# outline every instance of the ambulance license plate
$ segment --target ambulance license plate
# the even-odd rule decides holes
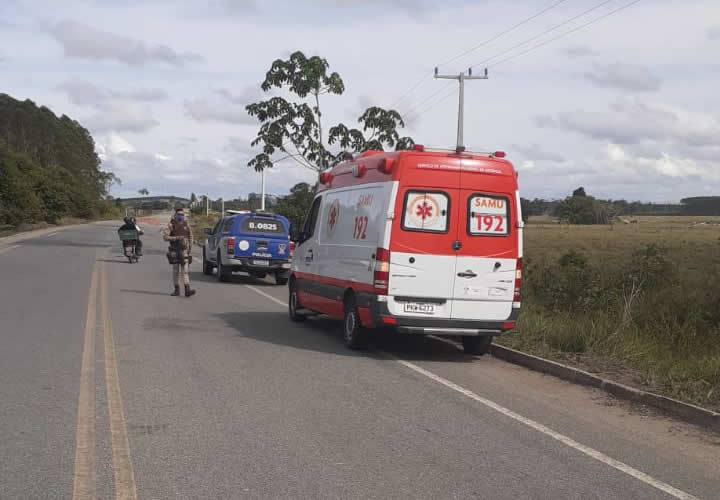
[[[265,260],[253,260],[252,263],[253,265],[260,266],[269,266],[269,261]]]
[[[404,304],[404,312],[416,314],[435,315],[435,304],[430,303],[408,302]]]

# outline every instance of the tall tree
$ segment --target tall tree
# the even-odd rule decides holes
[[[378,107],[368,108],[358,119],[361,128],[350,128],[341,123],[330,127],[322,120],[321,96],[340,95],[345,91],[345,85],[338,72],[330,72],[327,60],[318,56],[308,58],[300,51],[294,53],[286,60],[279,59],[273,62],[261,86],[263,91],[268,92],[274,89],[284,90],[298,98],[296,103],[279,96],[273,96],[267,100],[248,105],[246,109],[249,114],[257,118],[261,124],[258,134],[251,144],[262,147],[262,152],[248,162],[248,166],[260,171],[271,167],[277,162],[291,159],[306,168],[319,172],[351,157],[352,153],[376,149],[393,148],[397,150],[410,149],[414,143],[410,137],[401,137],[397,130],[405,125],[399,112]],[[278,159],[272,158],[278,151],[284,155]]]

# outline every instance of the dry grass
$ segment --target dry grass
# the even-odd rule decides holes
[[[668,395],[718,409],[720,405],[720,217],[640,217],[639,223],[608,226],[572,226],[540,223],[528,224],[525,234],[526,273],[523,294],[523,311],[517,331],[500,339],[501,343],[560,360],[571,359],[582,366],[603,371],[605,366],[622,378],[629,377]],[[560,264],[561,258],[571,251],[576,252],[563,261],[566,265]],[[640,288],[634,295],[633,286]]]

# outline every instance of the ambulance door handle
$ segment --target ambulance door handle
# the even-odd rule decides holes
[[[454,251],[458,251],[462,248],[462,244],[461,242],[456,240],[456,241],[453,242],[452,247]]]
[[[372,271],[376,258],[376,254],[373,253],[370,258],[369,261],[368,267],[368,271]]]
[[[466,270],[468,271],[458,273],[457,276],[463,278],[473,278],[477,277],[477,274],[470,270]]]
[[[313,250],[311,249],[309,249],[306,254],[305,260],[306,264],[309,264],[312,260],[313,262]]]

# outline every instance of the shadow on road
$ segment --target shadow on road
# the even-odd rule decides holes
[[[388,330],[377,330],[369,331],[369,345],[367,350],[350,350],[343,343],[341,322],[323,316],[313,317],[301,324],[291,323],[284,312],[265,312],[249,311],[243,312],[223,313],[216,315],[237,331],[239,336],[245,337],[277,345],[344,356],[365,356],[381,359],[387,359],[380,350],[407,360],[469,363],[474,361],[474,357],[466,355],[456,346],[431,337],[398,334]]]
[[[217,276],[215,273],[212,275],[205,275],[202,271],[198,270],[195,271],[191,270],[190,275],[191,282],[195,281],[200,282],[214,282],[220,285],[229,285],[238,284],[251,285],[261,287],[270,287],[281,286],[274,283],[271,278],[262,279],[243,274],[233,274],[228,281],[222,283],[218,282]]]
[[[124,289],[120,289],[121,292],[147,295],[164,296],[170,296],[170,292],[162,292],[154,291],[140,290]]]
[[[106,248],[112,245],[108,243],[88,242],[78,241],[76,240],[72,241],[55,238],[43,238],[38,238],[25,240],[21,243],[25,246],[47,247],[51,246],[56,247],[70,247],[93,248]]]

